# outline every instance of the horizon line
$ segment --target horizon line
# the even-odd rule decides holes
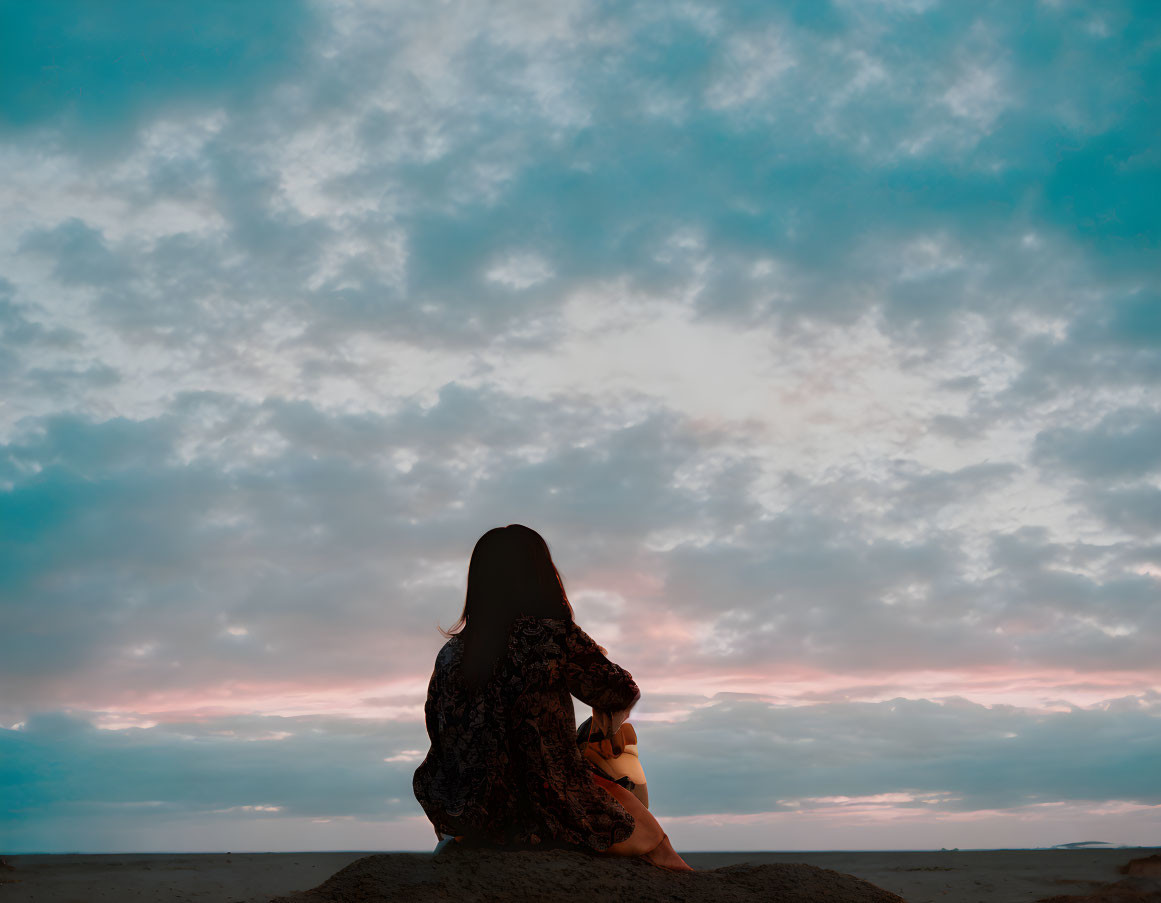
[[[809,849],[687,850],[683,854],[806,853],[881,853],[992,852],[1030,852],[1035,851],[1090,852],[1101,849],[1115,850],[1134,849],[1161,849],[1161,845],[1127,845],[1098,842],[1102,845],[1087,848],[1063,845],[1031,847],[959,848],[845,848]],[[213,850],[135,851],[126,850],[114,851],[36,851],[22,852],[0,851],[0,857],[24,856],[73,855],[98,856],[125,855],[154,856],[177,855],[285,855],[359,853],[372,855],[403,854],[433,855],[433,850],[388,850],[317,849],[313,850],[250,850],[228,851]]]

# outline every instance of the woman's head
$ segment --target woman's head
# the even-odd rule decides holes
[[[477,684],[490,674],[513,619],[522,615],[572,619],[573,611],[546,542],[536,531],[518,523],[489,530],[477,541],[470,559],[464,608],[458,621],[449,630],[439,629],[443,635],[450,637],[460,630],[465,640],[465,669],[470,683]]]

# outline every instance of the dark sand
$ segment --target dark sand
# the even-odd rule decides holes
[[[37,855],[9,855],[14,871],[0,870],[0,903],[133,903],[137,901],[197,901],[201,903],[268,903],[272,898],[317,887],[344,867],[372,853],[348,852],[342,853]],[[1127,879],[1117,869],[1131,860],[1161,853],[1159,849],[917,852],[782,852],[681,853],[689,864],[700,871],[735,864],[803,863],[855,876],[902,897],[910,903],[1026,903],[1053,896],[1089,894],[1103,885]],[[430,855],[410,853],[400,856],[419,857]]]
[[[659,868],[639,858],[605,857],[570,850],[508,851],[454,848],[438,856],[375,855],[356,861],[314,890],[279,898],[271,903],[392,903],[397,900],[419,903],[587,903],[594,901],[631,901],[635,903],[769,903],[905,903],[901,898],[853,876],[804,864],[736,864],[714,869],[678,872]]]

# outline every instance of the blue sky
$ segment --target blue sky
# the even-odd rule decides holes
[[[597,3],[179,2],[0,2],[0,756],[0,848],[13,851],[429,849],[435,838],[411,793],[410,776],[427,748],[421,705],[441,635],[460,613],[470,549],[487,528],[518,521],[539,530],[551,546],[580,622],[643,686],[635,713],[653,809],[679,849],[911,848],[1154,842],[1161,819],[1161,289],[1159,258],[1161,19],[1152,3],[1006,2]]]

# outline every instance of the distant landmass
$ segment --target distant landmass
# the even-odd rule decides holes
[[[1113,848],[1120,848],[1125,846],[1102,841],[1085,841],[1083,842],[1077,842],[1054,845],[1051,849],[1071,849],[1094,848],[1106,847]]]

